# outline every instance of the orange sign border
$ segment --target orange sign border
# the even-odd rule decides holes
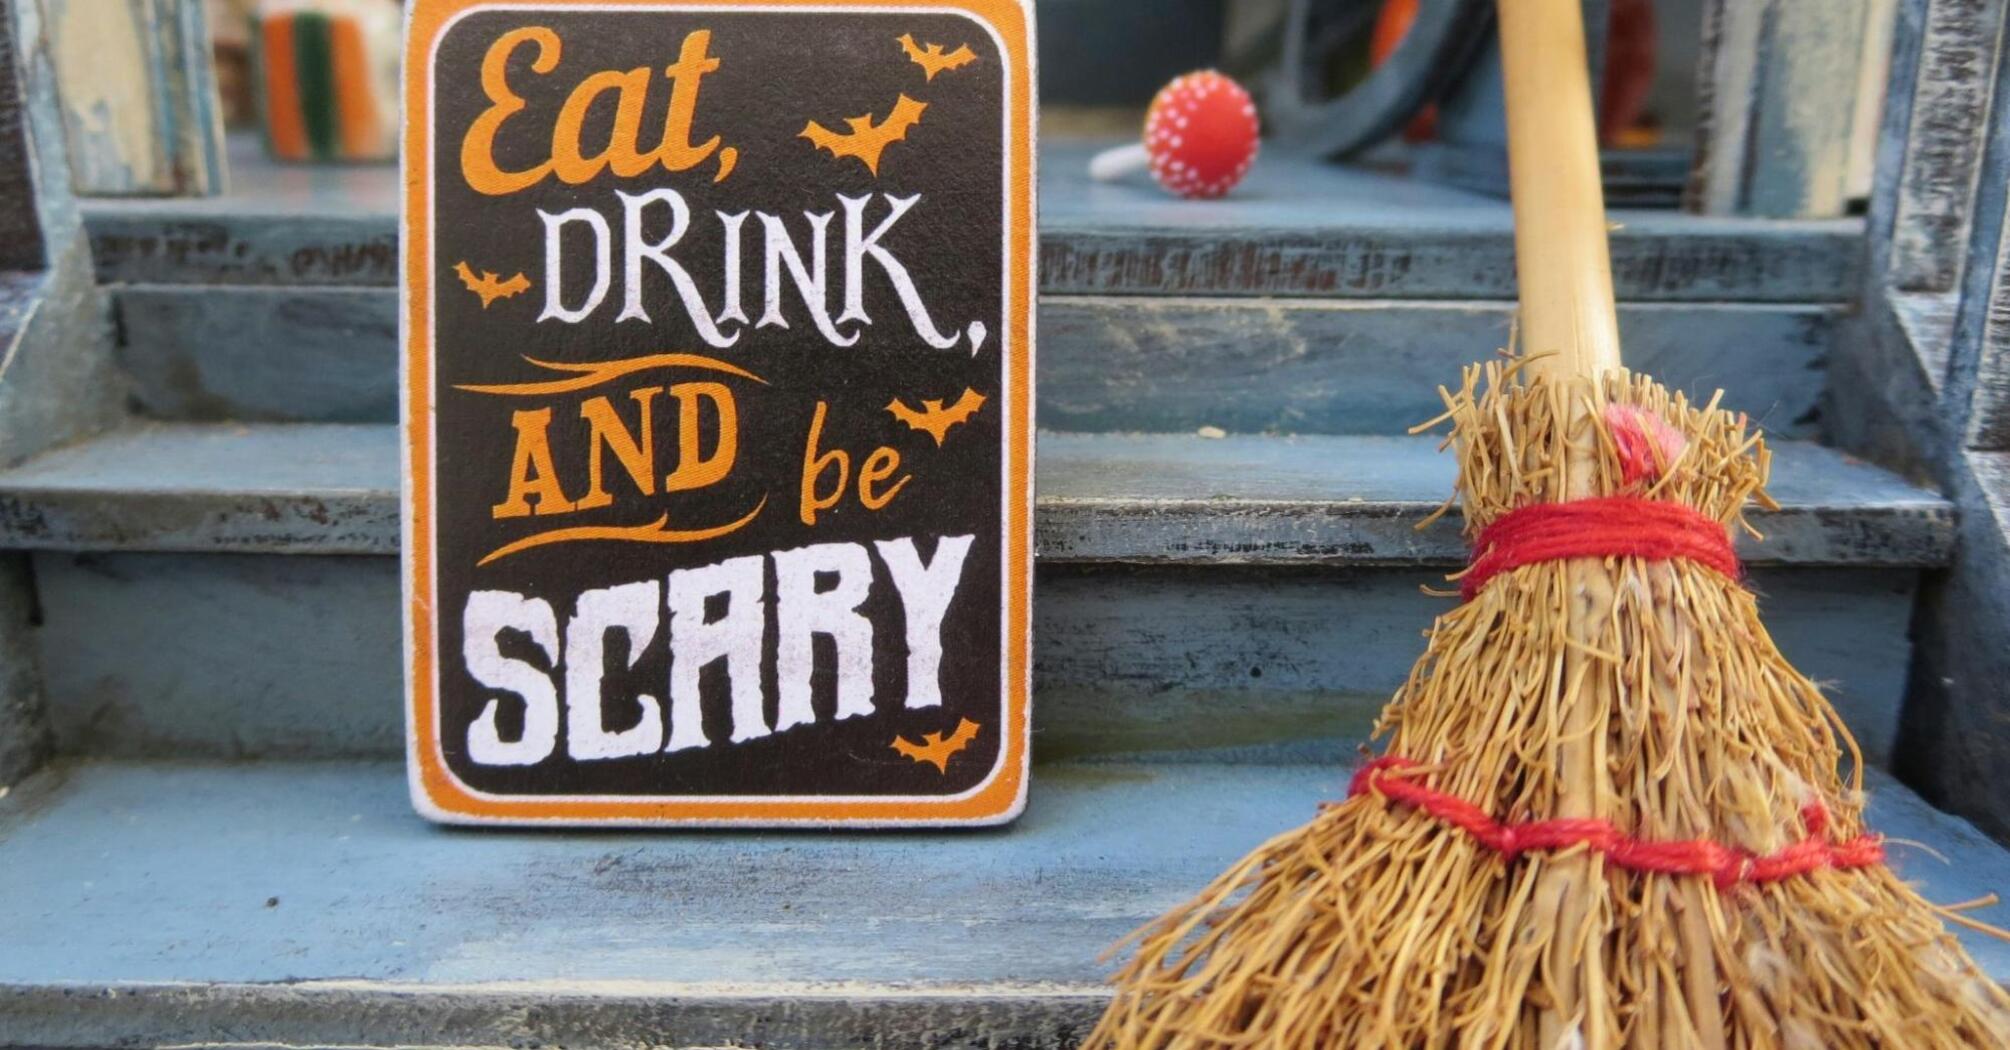
[[[1024,809],[1030,757],[1030,651],[1034,339],[1035,159],[1033,27],[1030,0],[699,0],[680,4],[658,0],[418,0],[408,14],[405,43],[401,348],[404,464],[403,574],[405,607],[408,777],[414,806],[430,819],[448,823],[637,825],[644,826],[971,826],[1007,823]],[[1010,199],[1017,207],[1003,231],[1008,243],[1008,427],[1005,543],[1004,730],[998,764],[984,784],[965,796],[944,798],[717,799],[563,798],[482,795],[465,786],[447,769],[436,730],[432,523],[432,433],[430,199],[432,158],[428,140],[431,94],[430,59],[437,37],[461,14],[480,9],[625,8],[650,6],[724,10],[850,9],[959,14],[989,26],[1006,54],[1010,142],[1006,162]]]

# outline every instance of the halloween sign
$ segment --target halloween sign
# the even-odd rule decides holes
[[[418,1],[408,17],[404,140],[404,470],[409,773],[417,809],[448,822],[677,824],[986,824],[1010,819],[1022,806],[1027,778],[1034,267],[1031,14],[1020,0],[869,3]]]

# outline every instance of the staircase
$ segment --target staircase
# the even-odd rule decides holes
[[[1456,520],[1416,528],[1450,492],[1453,465],[1431,438],[1400,435],[1441,408],[1434,390],[1507,341],[1513,292],[1512,237],[1505,203],[1366,171],[1268,156],[1233,201],[1201,206],[1083,179],[1087,144],[1056,142],[1043,149],[1034,782],[1025,818],[995,831],[861,834],[469,832],[432,827],[410,812],[403,781],[398,562],[396,172],[273,168],[240,155],[228,198],[93,205],[85,213],[100,280],[110,291],[133,414],[125,424],[0,472],[0,549],[33,550],[38,650],[60,757],[0,802],[0,1044],[77,1047],[192,1044],[1066,1047],[1086,1032],[1102,1002],[1098,952],[1342,790],[1358,745],[1448,600],[1419,593],[1462,557]],[[1612,251],[1629,362],[1705,399],[1717,386],[1776,437],[1776,512],[1755,518],[1768,540],[1743,545],[1771,632],[1796,665],[1831,688],[1870,762],[1871,811],[1898,869],[1943,903],[2010,891],[2010,853],[1888,778],[1919,578],[1952,558],[1956,521],[1942,498],[1820,445],[1827,359],[1860,284],[1862,225],[1617,212]],[[1995,977],[2010,978],[2010,946],[1963,934]]]

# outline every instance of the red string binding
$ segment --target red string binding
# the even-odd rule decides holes
[[[1371,793],[1418,809],[1460,830],[1509,861],[1524,852],[1561,850],[1583,846],[1603,854],[1614,866],[1643,873],[1710,876],[1721,891],[1740,884],[1773,882],[1826,868],[1851,870],[1884,862],[1882,839],[1863,834],[1839,844],[1824,839],[1830,815],[1821,803],[1811,800],[1801,811],[1808,837],[1766,856],[1707,840],[1651,841],[1627,836],[1609,821],[1590,818],[1562,818],[1514,823],[1500,823],[1472,802],[1390,773],[1417,767],[1415,761],[1386,755],[1362,766],[1353,777],[1349,798]],[[1576,558],[1636,557],[1649,560],[1689,560],[1737,580],[1742,571],[1725,525],[1679,503],[1623,495],[1532,505],[1509,512],[1480,531],[1467,572],[1461,578],[1461,595],[1469,601],[1499,574],[1536,562]],[[1644,462],[1648,455],[1643,444],[1632,453]],[[1668,460],[1679,454],[1679,447],[1661,452]]]
[[[1604,855],[1609,863],[1637,872],[1679,875],[1710,875],[1721,891],[1742,883],[1772,883],[1821,869],[1854,869],[1882,864],[1885,856],[1881,837],[1865,834],[1837,844],[1825,840],[1829,814],[1819,802],[1811,801],[1801,809],[1807,837],[1774,853],[1763,856],[1708,840],[1650,841],[1629,837],[1608,821],[1588,818],[1565,818],[1515,823],[1498,822],[1473,803],[1407,778],[1388,774],[1418,767],[1416,762],[1396,756],[1383,756],[1360,767],[1351,781],[1349,798],[1371,793],[1418,809],[1465,832],[1482,845],[1510,860],[1524,852],[1561,850],[1583,845]]]
[[[1688,559],[1737,580],[1741,567],[1725,525],[1677,502],[1617,496],[1530,505],[1507,513],[1480,531],[1469,568],[1460,581],[1462,597],[1470,601],[1494,576],[1533,562],[1586,557],[1598,558],[1628,556],[1652,560]]]

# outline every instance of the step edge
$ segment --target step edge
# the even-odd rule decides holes
[[[728,995],[667,988],[613,995],[584,995],[562,989],[455,990],[310,981],[279,984],[131,984],[52,986],[0,985],[0,1026],[25,1044],[59,1050],[165,1043],[280,1049],[302,1046],[383,1047],[503,1047],[625,1044],[698,1048],[753,1045],[785,1046],[799,1050],[848,1050],[894,1033],[905,1046],[988,1045],[987,1038],[1024,1050],[1062,1050],[1079,1045],[1111,996],[1100,986],[923,988],[873,987],[856,995],[799,986]]]
[[[1408,538],[1437,504],[1203,504],[1186,507],[1118,501],[1100,506],[1036,500],[1036,555],[1042,563],[1328,565],[1451,565],[1463,560],[1465,547],[1454,532]],[[403,526],[394,496],[337,500],[318,494],[295,498],[265,494],[55,492],[46,494],[0,488],[0,550],[71,552],[221,553],[396,556]],[[1821,554],[1782,545],[1782,534],[1813,528],[1813,541],[1824,548],[1831,507],[1790,507],[1753,518],[1756,526],[1775,537],[1771,542],[1738,537],[1740,555],[1752,566],[1937,569],[1951,561],[1955,542],[1951,507],[1928,504],[1852,508],[1841,538],[1859,542],[1866,529],[1881,529],[1897,538],[1874,553]],[[1162,542],[1115,543],[1113,533],[1168,530],[1223,523],[1223,509],[1245,510],[1276,509],[1276,521],[1293,535],[1215,541],[1191,533]],[[179,516],[172,526],[134,528],[133,518]],[[1058,533],[1094,528],[1105,536],[1081,542]],[[1379,540],[1398,549],[1334,550]],[[1326,530],[1326,537],[1296,535],[1308,527]]]
[[[81,443],[52,450],[0,474],[0,549],[394,554],[402,532],[399,486],[392,474],[397,429],[391,424],[203,424],[137,420]],[[1041,468],[1066,475],[1065,494],[1043,493],[1036,477],[1036,541],[1047,562],[1180,562],[1260,564],[1451,564],[1464,557],[1456,518],[1427,533],[1415,528],[1446,505],[1443,496],[1320,496],[1321,479],[1302,465],[1325,449],[1337,456],[1399,446],[1412,455],[1432,438],[1355,435],[1202,437],[1182,434],[1078,434],[1042,431]],[[1776,537],[1770,544],[1739,536],[1741,550],[1753,563],[1933,568],[1949,563],[1955,542],[1954,507],[1935,494],[1878,472],[1880,485],[1865,495],[1845,490],[1836,500],[1782,498],[1779,510],[1752,514],[1753,526]],[[1258,467],[1274,456],[1284,469],[1262,494],[1093,493],[1081,488],[1127,485],[1188,451]],[[205,467],[187,477],[151,477],[144,487],[119,487],[93,474],[93,455],[125,457],[149,444],[174,450],[176,463],[198,449]],[[365,451],[323,466],[327,480],[304,484],[236,482],[234,477],[271,478],[271,471],[218,472],[216,464],[257,464],[298,456],[302,440],[355,443]],[[1874,470],[1823,447],[1797,442],[1790,446],[1832,461],[1838,471]]]

